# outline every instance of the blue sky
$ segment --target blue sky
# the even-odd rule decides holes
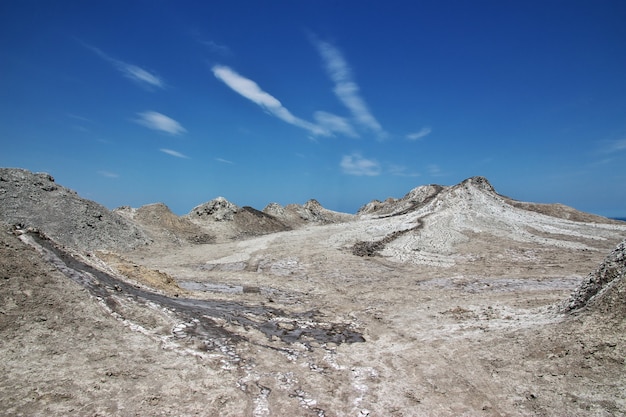
[[[176,214],[188,213],[194,206],[219,196],[260,209],[270,202],[301,204],[312,197],[328,208],[352,213],[370,200],[401,196],[416,186],[433,183],[451,185],[473,175],[485,175],[500,193],[525,201],[558,202],[601,215],[626,216],[626,1],[365,1],[89,1],[21,1],[0,2],[0,166],[50,172],[58,182],[109,207],[165,202]]]

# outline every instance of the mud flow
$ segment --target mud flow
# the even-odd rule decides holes
[[[171,297],[148,291],[123,281],[86,263],[59,247],[41,233],[29,232],[25,237],[28,243],[38,248],[46,260],[56,266],[64,275],[83,286],[94,296],[102,300],[114,313],[120,306],[118,300],[123,299],[141,304],[152,303],[170,312],[178,319],[185,323],[184,330],[186,335],[203,342],[207,349],[213,346],[212,339],[225,339],[231,342],[246,341],[245,337],[224,328],[220,323],[236,324],[246,330],[254,329],[262,333],[269,339],[277,338],[286,343],[300,342],[308,346],[312,343],[324,344],[330,342],[336,344],[365,342],[362,334],[352,330],[346,324],[322,322],[319,311],[310,311],[302,313],[292,313],[279,309],[258,305],[249,305],[237,302],[218,300],[203,300],[179,297]]]

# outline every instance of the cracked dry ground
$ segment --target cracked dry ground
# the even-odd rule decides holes
[[[325,242],[339,229],[330,227],[275,234],[239,242],[181,247],[155,246],[128,254],[89,256],[84,260],[107,271],[112,281],[99,281],[93,272],[78,277],[72,261],[43,255],[4,231],[0,243],[1,272],[0,339],[1,368],[0,411],[3,415],[251,415],[373,416],[460,415],[618,415],[626,413],[625,346],[624,320],[584,314],[571,317],[560,316],[549,306],[567,297],[584,276],[594,269],[616,242],[596,242],[593,250],[563,249],[475,237],[454,256],[453,268],[394,263],[382,257],[356,257],[349,248],[330,250]],[[151,275],[152,290],[142,280]],[[155,284],[155,275],[164,278],[161,286]],[[184,300],[195,300],[186,311]]]

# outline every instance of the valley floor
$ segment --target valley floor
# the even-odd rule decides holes
[[[0,372],[0,415],[182,415],[265,416],[300,415],[323,416],[552,416],[575,415],[611,416],[626,414],[626,320],[589,313],[562,315],[556,308],[620,240],[607,238],[566,237],[567,245],[539,244],[468,232],[466,241],[455,243],[455,251],[430,253],[415,249],[417,262],[401,260],[386,250],[372,257],[354,256],[351,245],[362,236],[376,235],[376,220],[362,225],[340,224],[317,226],[225,243],[177,246],[161,243],[123,254],[99,252],[82,260],[108,272],[116,281],[99,281],[88,290],[73,271],[69,261],[47,259],[17,238],[3,231],[0,246],[2,264],[0,318]],[[194,308],[181,307],[191,298]]]

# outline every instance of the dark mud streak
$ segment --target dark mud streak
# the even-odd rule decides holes
[[[370,242],[366,241],[359,241],[352,246],[352,254],[363,257],[367,256],[370,257],[377,256],[379,251],[381,251],[390,243],[401,236],[410,232],[415,232],[423,228],[424,224],[423,219],[427,216],[425,216],[418,220],[417,226],[409,229],[396,231],[379,240]]]
[[[220,326],[214,319],[222,319],[246,328],[256,329],[266,335],[271,340],[274,336],[286,343],[315,341],[319,343],[331,342],[335,344],[365,342],[362,334],[349,329],[349,325],[338,323],[328,323],[316,321],[320,312],[312,311],[297,314],[289,313],[279,309],[256,305],[247,305],[231,301],[203,300],[187,298],[174,298],[141,289],[118,279],[79,260],[55,244],[51,240],[39,233],[29,233],[32,238],[45,250],[63,263],[59,269],[64,275],[85,287],[95,296],[101,298],[114,312],[117,303],[112,295],[119,294],[130,298],[139,303],[152,302],[175,312],[182,320],[195,323],[189,330],[190,333],[207,338],[224,338],[235,342],[245,340],[242,336],[232,333]],[[313,322],[316,327],[305,327],[301,321]],[[289,320],[289,329],[284,328],[285,317]],[[272,320],[278,316],[282,321]]]

